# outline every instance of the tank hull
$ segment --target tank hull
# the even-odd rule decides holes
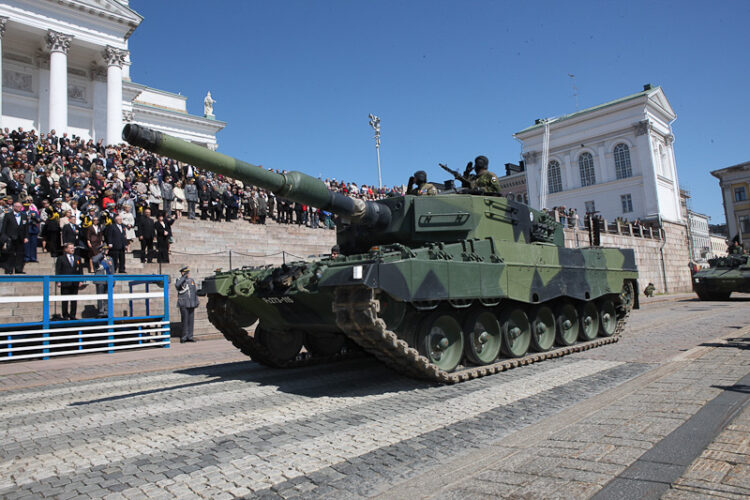
[[[474,240],[414,249],[398,245],[385,246],[366,254],[307,262],[295,262],[274,268],[246,269],[217,274],[204,280],[201,291],[213,303],[223,303],[221,312],[208,313],[211,321],[242,349],[242,342],[253,343],[252,326],[268,335],[285,335],[296,331],[306,347],[339,339],[337,345],[363,348],[377,355],[383,354],[373,344],[373,333],[363,339],[362,332],[382,324],[382,342],[388,342],[387,334],[403,343],[403,356],[385,360],[387,364],[409,375],[444,382],[455,382],[456,375],[443,370],[414,373],[415,365],[407,359],[419,359],[420,324],[427,317],[442,311],[461,325],[471,316],[484,313],[500,319],[507,310],[517,310],[530,317],[545,307],[552,310],[571,303],[577,311],[584,305],[610,301],[620,307],[623,288],[628,283],[632,288],[631,303],[618,309],[617,320],[623,320],[630,307],[637,306],[637,271],[632,250],[605,248],[569,249],[552,245]],[[266,361],[271,366],[295,366],[320,358],[313,348],[302,360]],[[505,356],[499,354],[485,364],[501,366],[503,359],[514,357],[515,352]],[[352,325],[353,321],[366,316],[373,321],[364,325]],[[351,314],[356,304],[372,312]],[[462,356],[461,366],[473,366],[471,361]],[[235,324],[229,329],[226,324],[229,315]],[[249,354],[263,362],[263,356]],[[582,340],[574,337],[571,346]],[[471,373],[485,373],[478,368]]]
[[[702,300],[727,300],[733,292],[746,293],[750,293],[750,265],[745,264],[734,267],[713,267],[699,271],[693,275],[693,289]]]

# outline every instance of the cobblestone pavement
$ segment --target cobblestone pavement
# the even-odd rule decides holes
[[[625,338],[616,344],[453,386],[437,386],[399,377],[369,358],[289,371],[268,369],[246,360],[214,364],[220,356],[212,351],[205,366],[168,369],[94,378],[95,368],[87,369],[87,380],[71,376],[41,386],[0,392],[0,498],[191,498],[266,498],[441,497],[583,497],[597,492],[724,390],[748,391],[735,383],[750,370],[750,351],[743,339],[750,336],[750,309],[744,300],[708,304],[689,299],[653,302],[633,314]],[[748,418],[747,410],[724,429],[667,493],[666,497],[718,491],[739,495],[748,471]],[[709,342],[733,334],[738,340]],[[134,358],[134,366],[153,366]]]

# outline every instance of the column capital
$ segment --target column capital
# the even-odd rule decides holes
[[[2,39],[6,30],[6,24],[9,19],[7,16],[0,16],[0,39]]]
[[[126,58],[130,51],[120,49],[107,45],[102,53],[105,60],[108,66],[117,66],[122,67],[125,62]]]
[[[64,34],[53,30],[48,30],[46,39],[47,47],[50,52],[61,52],[65,54],[68,53],[73,36]]]

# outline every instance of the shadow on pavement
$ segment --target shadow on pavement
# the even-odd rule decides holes
[[[231,381],[235,381],[248,383],[248,390],[253,386],[274,386],[281,392],[314,398],[325,397],[357,397],[412,390],[418,388],[434,387],[434,384],[404,377],[385,367],[370,357],[364,356],[353,359],[306,367],[283,369],[271,368],[252,361],[230,362],[178,370],[174,372],[187,375],[209,379],[90,400],[73,402],[69,406],[78,406],[109,402],[177,390],[193,388]]]
[[[736,338],[728,338],[723,342],[709,342],[700,344],[700,346],[714,347],[721,348],[733,348],[745,350],[750,349],[750,337],[740,337]],[[742,327],[731,327],[734,328],[744,328]]]
[[[736,384],[730,386],[716,385],[712,385],[711,387],[720,389],[728,391],[737,392],[745,394],[750,394],[750,385],[740,384]]]

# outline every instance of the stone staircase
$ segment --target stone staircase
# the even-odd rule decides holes
[[[126,274],[166,274],[170,276],[172,285],[179,274],[179,269],[186,264],[191,267],[191,275],[198,283],[219,268],[226,270],[243,266],[272,264],[279,265],[283,262],[304,259],[314,255],[327,254],[335,243],[335,231],[324,229],[312,229],[304,226],[277,224],[269,219],[267,225],[256,225],[244,220],[220,223],[182,218],[174,223],[172,227],[175,242],[171,247],[170,263],[143,263],[131,252],[126,257]],[[0,308],[0,324],[41,320],[41,307],[39,303],[17,303]],[[201,306],[196,310],[195,335],[204,338],[217,337],[221,335],[208,321],[205,308],[206,299],[201,297]],[[41,295],[41,283],[15,283],[0,287],[0,296]],[[41,275],[54,273],[53,259],[47,254],[40,251],[38,255],[39,263],[27,263],[24,270],[28,274]],[[176,291],[173,286],[170,290],[170,318],[173,328],[173,336],[179,334],[179,311],[176,306]],[[117,314],[124,314],[127,304],[117,302]],[[93,284],[80,293],[95,293]],[[128,292],[126,285],[119,285],[116,291]],[[131,250],[139,251],[141,245],[136,241]],[[78,317],[85,304],[79,304]],[[139,305],[135,313],[144,307]]]

